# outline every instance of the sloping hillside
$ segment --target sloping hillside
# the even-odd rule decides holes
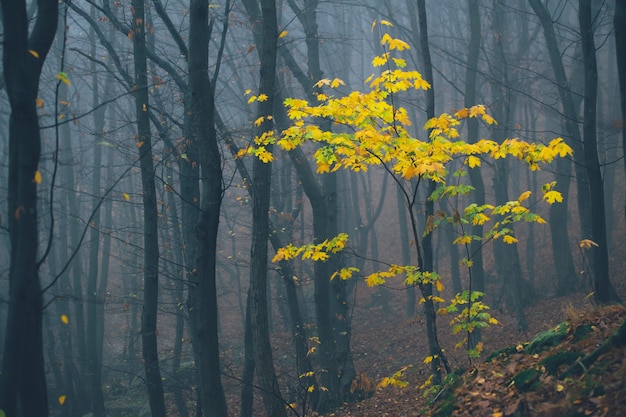
[[[584,311],[568,310],[569,319],[550,330],[539,334],[531,340],[492,353],[484,363],[457,377],[451,377],[434,405],[426,414],[433,416],[469,416],[504,417],[541,416],[545,417],[570,416],[626,416],[626,346],[623,340],[609,339],[624,321],[626,309],[615,306]],[[595,357],[588,356],[602,349]]]

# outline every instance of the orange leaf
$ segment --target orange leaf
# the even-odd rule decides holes
[[[35,173],[33,180],[36,184],[41,184],[42,180],[42,176],[39,170],[38,169]]]

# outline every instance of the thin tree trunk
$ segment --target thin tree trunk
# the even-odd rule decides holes
[[[441,383],[442,379],[441,375],[442,365],[444,365],[446,372],[450,372],[448,364],[438,339],[436,308],[432,299],[433,287],[431,283],[418,285],[425,301],[424,308],[429,346],[429,352],[432,357],[431,366],[431,372],[434,376],[433,384],[437,385]],[[417,0],[417,10],[419,25],[420,48],[424,65],[424,79],[431,84],[431,88],[426,91],[426,99],[427,107],[426,112],[427,120],[435,117],[435,106],[434,81],[428,39],[428,32],[426,8],[425,0]],[[433,254],[432,233],[428,233],[422,240],[423,258],[423,263],[419,266],[422,271],[433,271]],[[425,219],[434,215],[434,201],[427,199],[425,205]],[[437,186],[433,181],[428,181],[427,196],[431,195]],[[416,245],[417,251],[420,248]]]
[[[622,148],[626,151],[626,0],[615,0],[614,26],[615,36],[615,45],[617,60],[618,73],[622,121],[621,125],[622,141]],[[623,159],[625,173],[626,171],[626,158]],[[625,205],[625,214],[626,212],[626,203]]]
[[[481,38],[481,26],[479,8],[479,0],[468,0],[470,28],[470,37],[466,75],[465,88],[464,105],[468,107],[476,105],[477,91],[477,87],[478,61],[480,52]],[[471,285],[473,290],[483,292],[485,291],[485,287],[482,242],[477,240],[473,240],[470,244],[470,254],[472,259],[471,276],[472,280]],[[471,183],[474,188],[472,195],[473,200],[478,206],[485,205],[485,189],[481,170],[475,169],[469,169],[469,175]],[[467,122],[468,130],[468,143],[476,143],[479,138],[479,120],[470,118]],[[472,233],[477,236],[483,236],[483,225],[477,225],[472,227]],[[474,339],[474,343],[480,341],[479,330],[478,328]]]
[[[159,283],[158,276],[159,253],[158,242],[158,226],[157,207],[152,146],[148,108],[146,41],[144,0],[132,0],[133,16],[132,30],[135,82],[135,88],[133,92],[135,99],[135,112],[137,120],[137,128],[143,199],[144,255],[144,283],[143,306],[141,321],[142,335],[142,356],[145,373],[151,411],[153,417],[165,417],[166,413],[161,375],[159,364],[157,342],[157,318]]]
[[[274,368],[272,351],[269,336],[267,278],[270,192],[272,164],[255,158],[253,164],[252,187],[252,211],[253,219],[250,273],[249,302],[250,324],[252,328],[252,339],[254,347],[254,357],[257,375],[267,416],[286,416],[285,403],[282,399]],[[257,117],[264,117],[264,121],[256,132],[257,136],[273,130],[273,118],[267,117],[272,115],[275,94],[277,34],[276,0],[261,0],[262,28],[262,43],[259,50],[261,59],[259,94],[264,94],[269,98],[258,104]],[[273,148],[269,145],[265,147],[270,153]]]
[[[574,150],[578,206],[582,237],[587,238],[591,236],[591,201],[589,184],[584,155],[583,143],[578,125],[578,115],[563,63],[556,36],[552,18],[544,3],[540,0],[528,0],[531,7],[539,19],[542,26],[555,79],[562,104],[567,133],[566,141]]]

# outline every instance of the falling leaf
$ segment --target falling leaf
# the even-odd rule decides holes
[[[561,392],[564,391],[565,387],[561,384],[557,384],[556,386],[556,390],[557,392]]]
[[[126,201],[130,201],[130,197],[129,194],[124,192],[125,193],[122,193],[124,198]]]
[[[600,246],[595,242],[589,239],[582,239],[579,244],[580,248],[589,249],[593,246],[598,247]]]
[[[35,173],[33,180],[36,184],[41,184],[42,180],[42,175],[38,169]]]
[[[141,141],[137,142],[136,146],[139,148],[141,148],[143,146],[144,142],[145,141]]]
[[[28,50],[29,53],[33,56],[38,59],[39,57],[39,53],[33,50]]]
[[[55,77],[56,78],[68,86],[71,84],[68,78],[68,77],[67,73],[63,72],[59,72]]]
[[[67,315],[63,314],[62,314],[60,319],[63,324],[68,325],[69,323],[69,319]]]
[[[284,30],[279,34],[278,38],[279,37],[280,38],[284,38],[288,33],[288,31]]]
[[[64,404],[66,399],[66,395],[62,395],[58,397],[58,401],[60,405],[63,405]]]
[[[40,98],[36,98],[36,104],[38,108],[43,108],[44,106],[44,100]]]

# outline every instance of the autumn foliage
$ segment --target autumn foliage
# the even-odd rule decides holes
[[[442,114],[427,121],[424,126],[425,138],[421,139],[411,133],[412,122],[407,109],[399,105],[398,97],[410,91],[430,89],[430,84],[416,71],[408,71],[405,59],[394,55],[410,49],[408,43],[384,33],[380,42],[385,52],[372,60],[373,68],[381,70],[367,78],[365,91],[338,92],[346,84],[340,79],[323,79],[316,82],[317,91],[315,104],[301,98],[287,98],[284,103],[293,125],[281,132],[266,132],[254,138],[254,143],[240,152],[239,157],[250,154],[270,163],[274,156],[267,149],[268,145],[276,145],[286,152],[313,143],[317,172],[321,174],[345,169],[359,172],[380,166],[389,173],[404,193],[407,204],[411,208],[421,183],[432,181],[438,185],[429,198],[434,201],[470,195],[474,188],[463,180],[468,169],[479,169],[483,161],[513,158],[523,162],[533,171],[557,158],[572,155],[572,149],[560,138],[553,139],[548,144],[527,142],[516,138],[507,139],[499,143],[485,138],[471,144],[462,139],[460,129],[465,119],[480,119],[487,125],[496,124],[484,105],[477,105]],[[498,238],[511,245],[518,242],[510,226],[516,222],[546,223],[541,217],[530,210],[531,192],[527,190],[515,200],[499,205],[483,204],[451,209],[450,213],[439,211],[427,219],[424,236],[443,224],[452,225],[458,237],[450,243],[467,246],[475,239],[485,243]],[[450,321],[455,333],[465,331],[468,335],[476,329],[498,323],[488,313],[488,307],[480,301],[482,294],[466,291],[455,296],[447,307],[438,308],[440,314],[458,314]],[[432,285],[440,294],[444,287],[442,279],[435,271],[424,271],[414,265],[389,265],[388,269],[370,274],[365,278],[369,286],[379,285],[394,277],[402,276],[406,285]],[[289,245],[275,253],[274,262],[298,257],[324,262],[331,254],[342,250],[348,243],[348,235],[342,233],[334,239],[315,244],[299,246]],[[549,204],[563,201],[552,183],[544,185],[542,200]],[[359,270],[353,266],[335,272],[331,278],[349,279]],[[444,304],[445,300],[440,295],[432,294],[422,298],[422,302]],[[485,236],[473,236],[468,227],[472,225],[485,225]],[[385,385],[403,385],[401,373],[385,379]],[[332,120],[332,130],[322,129],[321,119]],[[469,255],[461,263],[471,271],[472,259]],[[249,103],[266,98],[251,96]],[[451,173],[452,165],[462,167]],[[429,355],[424,362],[433,361]]]

